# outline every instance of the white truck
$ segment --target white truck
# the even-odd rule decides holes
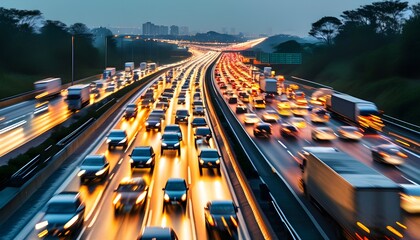
[[[403,234],[403,228],[398,226],[402,219],[400,205],[400,197],[401,187],[391,180],[380,173],[343,152],[336,150],[331,152],[331,148],[319,147],[310,147],[303,150],[302,177],[302,186],[307,197],[312,200],[332,217],[341,227],[343,236],[337,238],[380,239],[388,238],[391,239],[399,239]]]
[[[49,78],[34,82],[34,87],[38,94],[34,97],[39,100],[40,100],[49,98],[59,94],[61,91],[62,85],[61,78]]]
[[[112,77],[116,74],[116,68],[114,67],[108,67],[104,70],[103,74],[103,78],[106,79],[108,79]]]
[[[263,72],[264,76],[266,77],[270,77],[271,75],[272,68],[270,67],[264,67]]]
[[[89,104],[90,96],[90,87],[87,83],[86,85],[75,85],[68,88],[68,93],[67,97],[68,109],[74,111],[79,110],[85,105]]]
[[[381,130],[383,126],[383,123],[380,117],[380,114],[375,104],[371,102],[365,100],[359,99],[349,95],[343,94],[333,93],[329,99],[327,99],[326,105],[327,109],[333,113],[333,116],[337,116],[346,120],[348,120],[357,124],[361,127],[367,129]]]
[[[135,67],[134,62],[126,62],[124,66],[125,74],[126,77],[131,77],[133,75],[134,67]]]
[[[156,63],[148,63],[148,67],[150,72],[154,72],[155,71],[157,66]]]
[[[140,65],[140,70],[142,71],[146,70],[147,66],[147,63],[145,62],[141,62]]]
[[[277,80],[272,78],[260,78],[260,79],[259,83],[261,92],[268,93],[278,94],[277,93]]]

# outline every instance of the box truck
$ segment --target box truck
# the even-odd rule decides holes
[[[341,226],[343,237],[350,239],[400,239],[403,235],[401,210],[400,207],[400,195],[401,187],[391,180],[380,173],[355,159],[343,152],[336,150],[331,152],[330,148],[325,150],[324,147],[311,147],[303,150],[304,156],[302,167],[302,183],[304,191],[307,197],[312,200],[326,212]]]
[[[68,88],[68,93],[67,97],[68,109],[73,111],[78,110],[80,110],[83,106],[88,104],[90,99],[90,87],[87,83],[86,85],[75,85]]]
[[[359,99],[349,95],[343,94],[334,93],[327,100],[326,104],[327,110],[332,111],[333,115],[339,117],[357,124],[361,127],[365,129],[372,129],[380,131],[384,126],[382,121],[380,117],[380,114],[375,104],[371,102],[365,100]]]
[[[116,73],[116,68],[114,67],[108,67],[104,70],[103,75],[103,79],[107,79],[113,77]]]
[[[140,70],[142,71],[146,70],[147,64],[146,62],[141,62],[140,65]]]
[[[48,78],[46,79],[34,82],[34,87],[38,94],[34,97],[39,100],[50,98],[54,96],[59,94],[61,91],[62,84],[61,83],[61,78]]]
[[[278,94],[277,93],[277,80],[272,78],[261,78],[259,82],[261,92],[268,93]]]
[[[131,77],[133,75],[134,67],[134,62],[126,62],[124,66],[125,74],[126,77]]]
[[[157,66],[156,63],[149,63],[148,66],[150,72],[154,72],[155,71]]]

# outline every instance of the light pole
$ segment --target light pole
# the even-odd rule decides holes
[[[108,46],[107,48],[108,43],[107,45],[108,39],[109,36],[105,36],[105,65],[104,69],[108,68],[107,67],[107,52]]]
[[[74,79],[74,35],[72,35],[72,40],[71,38],[72,46],[72,73],[71,84],[73,87]]]

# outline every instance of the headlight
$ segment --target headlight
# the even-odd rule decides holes
[[[149,159],[146,163],[146,164],[150,164],[152,162],[153,158],[149,158]]]
[[[132,158],[130,158],[129,162],[130,160],[130,163],[133,163],[134,162]]]
[[[143,201],[145,198],[147,194],[147,193],[145,190],[144,192],[140,194],[136,201],[136,205],[137,204]]]
[[[78,220],[79,216],[79,214],[78,214],[72,218],[64,225],[64,229],[68,229],[69,228]]]
[[[187,196],[186,193],[184,193],[181,198],[182,201],[186,201]]]
[[[145,125],[148,126],[149,126],[149,122],[146,122]]]
[[[161,145],[165,147],[167,146],[167,144],[162,142]]]
[[[218,160],[220,159],[216,160],[216,164],[220,164],[220,160]]]
[[[157,123],[156,126],[160,126],[160,123]]]
[[[79,171],[77,175],[80,177],[81,176],[85,174],[86,172],[86,170],[83,170]]]
[[[165,193],[164,198],[165,201],[169,201],[170,199],[169,195]]]
[[[109,143],[111,142],[111,139],[107,138],[106,142]]]
[[[174,147],[176,147],[180,145],[179,141],[178,143],[176,143],[175,142]]]
[[[200,159],[200,164],[204,164],[204,160]]]
[[[211,226],[215,226],[215,222],[213,218],[213,217],[210,216],[208,219],[208,221]]]
[[[125,138],[118,143],[125,143],[127,140],[127,138]]]
[[[102,175],[107,169],[108,168],[103,168],[105,169],[102,169],[96,172],[95,175],[98,176]]]
[[[45,221],[41,222],[35,225],[35,229],[38,230],[45,228],[48,224],[48,221]]]
[[[115,205],[119,202],[121,198],[121,194],[120,193],[114,198],[113,203]]]
[[[238,225],[236,218],[234,216],[230,216],[232,222],[235,227],[239,226]]]

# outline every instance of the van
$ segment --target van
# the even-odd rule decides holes
[[[238,101],[238,99],[236,95],[233,95],[228,98],[228,103],[231,104],[236,104]]]

